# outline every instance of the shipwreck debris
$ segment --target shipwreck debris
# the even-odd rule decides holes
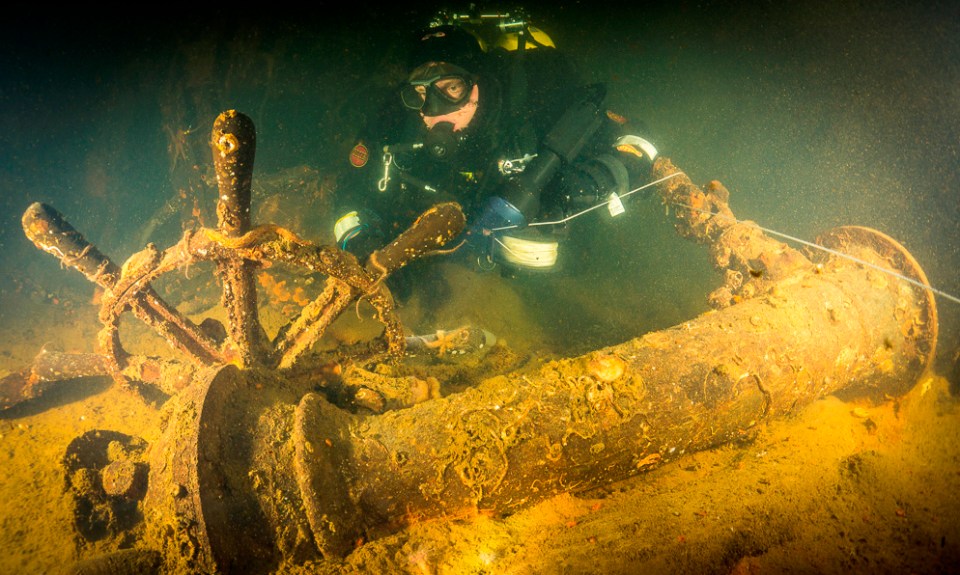
[[[172,420],[150,467],[173,471],[152,476],[147,502],[154,521],[148,541],[179,569],[224,573],[259,564],[265,571],[272,562],[340,557],[350,552],[358,539],[371,540],[423,519],[458,516],[475,509],[507,514],[556,494],[587,490],[621,480],[696,451],[743,438],[765,420],[787,414],[827,394],[849,389],[880,396],[903,393],[930,365],[936,330],[925,318],[936,316],[924,291],[897,281],[880,286],[872,273],[846,259],[832,259],[772,285],[767,292],[671,328],[578,357],[549,362],[536,373],[511,373],[490,379],[470,390],[373,417],[352,414],[276,373],[226,367],[208,372],[169,406]],[[888,265],[901,259],[901,249],[881,235],[862,246]],[[244,516],[258,528],[237,534],[228,517]],[[195,543],[193,556],[175,555],[186,536]],[[171,533],[169,525],[196,524],[197,531]],[[169,498],[176,485],[188,485],[187,497]],[[268,399],[260,389],[274,391]],[[220,430],[231,429],[229,440]]]
[[[659,188],[664,202],[675,206],[679,234],[708,245],[726,283],[710,296],[716,310],[673,327],[581,356],[552,361],[533,373],[503,373],[461,393],[438,398],[437,382],[390,380],[394,387],[378,384],[379,373],[362,368],[377,359],[402,355],[407,343],[383,279],[413,259],[440,248],[461,232],[465,220],[457,204],[440,204],[422,215],[412,227],[363,263],[334,247],[316,245],[275,224],[254,226],[247,219],[254,139],[252,122],[235,112],[227,112],[216,122],[212,142],[221,193],[218,228],[188,232],[177,245],[162,251],[151,245],[118,267],[89,244],[53,208],[35,203],[24,216],[24,229],[34,243],[105,288],[99,344],[113,377],[128,385],[136,376],[137,360],[121,347],[117,319],[128,310],[147,322],[187,357],[193,377],[173,385],[158,369],[160,387],[169,393],[161,437],[149,447],[149,474],[145,494],[135,479],[142,460],[93,462],[92,467],[112,485],[101,501],[135,501],[144,521],[136,526],[135,548],[84,560],[96,568],[127,574],[145,565],[167,572],[214,573],[269,573],[281,566],[342,557],[361,541],[377,538],[418,520],[455,516],[478,508],[506,514],[553,495],[590,489],[632,476],[689,453],[741,438],[765,420],[788,413],[824,395],[852,389],[862,393],[900,394],[931,366],[937,339],[937,311],[931,293],[844,258],[826,257],[819,261],[766,236],[759,227],[735,219],[728,205],[729,193],[717,182],[700,189],[662,156],[654,166],[655,178],[677,173]],[[268,342],[261,331],[249,272],[259,263],[281,261],[327,275],[325,290]],[[223,337],[213,338],[156,296],[150,285],[157,277],[196,260],[215,261],[225,282],[222,304],[230,310]],[[338,315],[361,297],[371,301],[385,330],[380,342],[345,366],[309,365],[306,352]],[[858,258],[928,285],[921,268],[904,248],[882,232],[847,226],[825,234],[823,242],[857,253]],[[315,383],[331,374],[353,380],[340,388],[353,400],[356,413],[332,402]]]
[[[22,224],[27,237],[42,250],[56,256],[65,265],[76,269],[103,289],[100,319],[103,325],[97,343],[112,376],[122,384],[141,383],[156,384],[167,394],[177,393],[185,384],[183,376],[173,381],[166,374],[231,363],[246,367],[291,368],[345,309],[362,297],[377,310],[377,319],[385,326],[381,345],[372,345],[365,356],[344,359],[366,363],[381,357],[403,355],[406,341],[384,279],[413,259],[439,249],[462,230],[466,219],[457,203],[438,204],[420,216],[412,226],[392,242],[372,254],[364,267],[353,255],[334,246],[316,245],[273,223],[251,227],[249,201],[255,149],[255,132],[251,121],[245,115],[230,111],[222,113],[214,125],[211,144],[220,192],[217,200],[218,227],[187,231],[177,244],[163,251],[151,244],[118,266],[76,231],[54,207],[36,202],[25,211]],[[253,270],[258,266],[278,261],[326,275],[324,291],[268,342],[258,318]],[[163,274],[188,266],[195,261],[214,261],[224,286],[221,304],[229,312],[227,329],[214,330],[196,325],[156,293],[150,284]],[[127,310],[146,323],[187,359],[187,369],[175,360],[162,360],[131,355],[122,347],[118,320]],[[30,394],[14,389],[5,401],[7,405]],[[220,341],[208,335],[218,331],[228,336]]]

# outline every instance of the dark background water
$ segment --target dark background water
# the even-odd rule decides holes
[[[608,81],[612,107],[632,119],[643,120],[659,149],[700,184],[718,178],[731,190],[731,207],[739,217],[806,240],[837,225],[869,225],[898,239],[919,261],[935,286],[954,295],[960,292],[960,9],[953,2],[806,2],[733,4],[713,2],[620,6],[562,2],[543,8],[526,3],[533,21],[571,53],[587,79]],[[119,262],[151,240],[165,248],[180,236],[180,213],[157,219],[195,163],[208,168],[207,136],[218,112],[235,108],[253,117],[258,133],[257,177],[306,165],[324,175],[340,162],[357,125],[372,111],[372,95],[401,75],[402,43],[435,12],[434,6],[377,8],[318,4],[306,10],[262,5],[255,14],[155,13],[146,18],[112,14],[42,14],[5,20],[0,47],[0,289],[11,289],[24,275],[89,289],[79,274],[62,272],[54,259],[37,251],[23,236],[18,219],[32,200],[52,203],[93,242]],[[582,310],[615,339],[671,325],[705,309],[704,297],[718,284],[703,249],[674,237],[661,205],[638,201],[627,218],[617,222],[585,221],[573,230],[596,255],[578,269],[582,283],[597,292],[596,308]],[[957,348],[960,305],[940,298],[942,358]],[[325,243],[327,213],[302,221],[302,231]],[[148,235],[142,227],[161,221]]]

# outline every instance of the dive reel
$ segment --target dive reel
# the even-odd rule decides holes
[[[506,203],[522,216],[518,221],[531,222],[540,212],[540,197],[544,188],[554,179],[564,166],[572,165],[578,157],[586,144],[598,131],[602,123],[602,106],[606,93],[605,87],[601,84],[587,86],[583,98],[575,105],[568,109],[544,139],[537,154],[524,164],[522,171],[507,182],[502,198],[493,198]],[[532,229],[537,223],[527,226],[515,224],[516,218],[501,229],[490,228],[492,245],[487,259],[516,268],[532,270],[552,270],[557,263],[559,252],[559,242]]]

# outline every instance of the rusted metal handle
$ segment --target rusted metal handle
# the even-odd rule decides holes
[[[28,207],[21,220],[25,234],[38,248],[57,257],[66,266],[73,267],[85,275],[88,279],[109,292],[113,292],[121,280],[122,270],[88,241],[54,207],[37,202]],[[168,336],[167,340],[174,348],[184,352],[197,364],[208,364],[222,360],[217,343],[202,332],[199,327],[159,297],[147,282],[139,287],[129,303],[133,314],[160,333]],[[116,366],[115,374],[121,370],[125,353],[118,347],[111,355]]]
[[[221,233],[230,238],[240,237],[249,231],[251,226],[251,188],[256,147],[256,135],[253,121],[244,114],[232,110],[220,113],[213,126],[211,144],[219,192],[217,205],[218,227]],[[231,343],[241,366],[263,365],[268,356],[266,337],[259,321],[254,271],[256,263],[238,258],[227,258],[217,262],[217,271],[223,286],[222,303],[227,312]]]

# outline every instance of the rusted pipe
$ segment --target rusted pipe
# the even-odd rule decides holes
[[[512,375],[496,378],[462,394],[374,418],[360,419],[344,414],[315,395],[307,395],[297,409],[292,436],[297,446],[298,482],[313,532],[322,551],[342,550],[356,535],[381,532],[424,518],[455,515],[477,508],[507,513],[556,494],[593,488],[630,476],[661,463],[738,438],[762,420],[781,415],[822,396],[856,386],[865,392],[900,393],[912,385],[931,362],[935,339],[933,300],[916,288],[844,261],[831,261],[817,271],[782,280],[771,293],[662,331],[581,357],[549,363],[536,376]]]

